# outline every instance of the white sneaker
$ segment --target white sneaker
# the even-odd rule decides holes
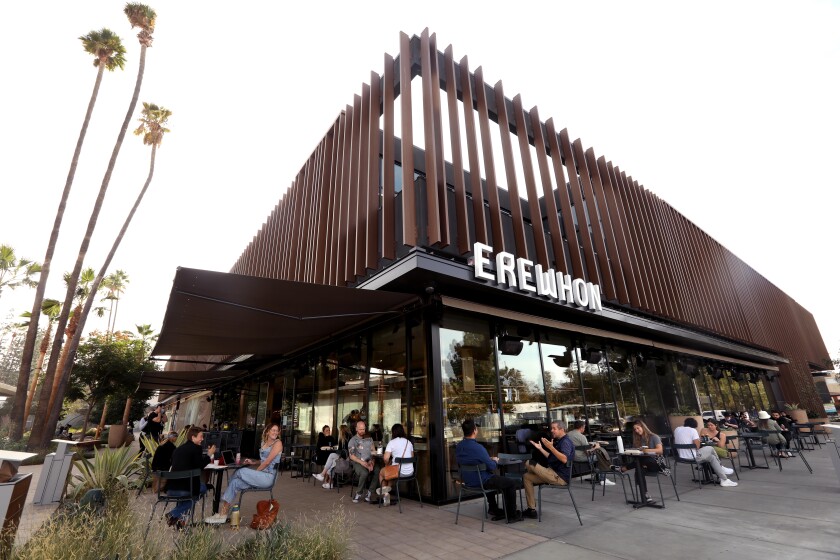
[[[384,495],[389,494],[391,490],[391,486],[385,486],[376,489],[376,494],[381,496]]]
[[[352,501],[352,503],[358,503],[360,500],[362,495],[360,494],[362,493],[356,493],[353,498]]]
[[[324,475],[319,473],[313,475],[315,479],[321,482],[325,481],[324,480]]]
[[[205,523],[210,524],[223,524],[227,522],[227,518],[226,514],[218,513],[206,518],[205,519]]]
[[[730,468],[721,466],[724,473],[728,476],[734,474],[734,470]]]
[[[371,500],[371,492],[372,491],[368,490],[364,498],[365,502],[370,502]]]
[[[324,483],[323,485],[322,483],[322,488],[327,489],[333,489],[333,485],[330,483]]]
[[[738,486],[738,483],[734,481],[727,479],[720,481],[720,486],[725,487],[734,487]]]
[[[615,484],[616,483],[608,479],[604,479],[601,483],[602,485],[609,486],[614,486]]]

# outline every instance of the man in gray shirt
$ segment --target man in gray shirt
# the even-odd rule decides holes
[[[376,491],[379,481],[380,464],[373,457],[373,439],[366,431],[366,423],[360,420],[356,424],[356,433],[348,442],[349,457],[352,467],[359,479],[358,485],[354,493],[353,503],[358,503],[363,496],[366,502],[371,502],[371,494]],[[372,475],[371,487],[365,491],[368,479]]]
[[[587,462],[589,455],[595,455],[599,470],[603,473],[610,471],[611,465],[611,461],[608,453],[598,443],[590,444],[584,434],[585,426],[585,421],[578,420],[573,423],[573,427],[567,435],[572,441],[576,448],[574,461]],[[601,484],[609,486],[616,484],[602,475]],[[588,447],[586,451],[576,449],[582,446]]]

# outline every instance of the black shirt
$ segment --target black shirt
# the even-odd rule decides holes
[[[173,472],[197,469],[202,469],[209,464],[210,460],[209,456],[203,454],[200,446],[189,440],[177,448],[176,448],[172,456],[172,465],[171,469]],[[168,490],[178,490],[189,491],[190,484],[188,479],[176,479],[168,482],[167,486]],[[193,495],[199,495],[201,481],[200,476],[195,476],[192,483]]]
[[[151,467],[153,471],[167,471],[171,468],[173,454],[176,448],[173,442],[169,440],[167,440],[156,449],[152,460]]]

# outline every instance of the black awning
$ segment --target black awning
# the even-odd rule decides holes
[[[192,356],[257,354],[264,355],[284,355],[338,335],[369,321],[389,315],[398,316],[420,301],[418,295],[338,287],[184,268],[179,268],[176,273],[160,336],[152,354],[157,356],[166,355]]]
[[[174,393],[195,392],[209,389],[243,375],[247,371],[239,369],[221,370],[183,371],[157,371],[143,372],[138,389],[145,391],[160,391],[164,393]]]

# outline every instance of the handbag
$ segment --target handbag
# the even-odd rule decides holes
[[[349,460],[345,457],[342,456],[337,459],[334,465],[333,470],[334,474],[348,474],[352,471],[352,467]]]
[[[253,515],[250,525],[251,529],[268,529],[274,522],[279,511],[279,502],[273,500],[261,500],[257,502],[257,513]]]
[[[660,454],[655,454],[655,459],[658,469],[667,476],[671,476],[671,473],[668,462],[665,456]]]
[[[392,464],[386,466],[382,469],[383,479],[387,481],[390,480],[398,479],[400,475],[401,464]],[[401,458],[404,458],[407,450],[408,440],[404,447],[403,454]]]

